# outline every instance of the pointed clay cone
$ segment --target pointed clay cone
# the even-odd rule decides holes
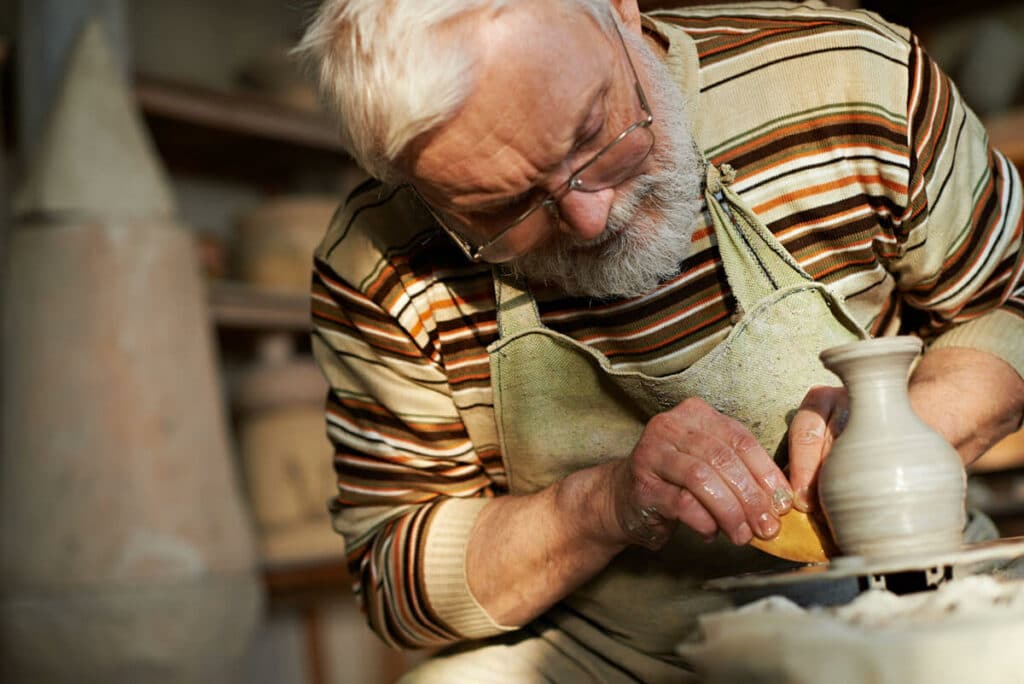
[[[96,26],[90,26],[80,41],[38,164],[22,196],[21,210],[32,213],[11,235],[3,284],[2,424],[0,434],[0,678],[4,683],[127,682],[146,684],[200,684],[230,681],[259,616],[261,588],[256,575],[253,535],[234,470],[204,290],[191,235],[172,220],[170,194]]]
[[[114,60],[101,24],[94,19],[86,25],[72,50],[67,71],[37,154],[15,199],[15,214],[22,216],[32,214],[57,215],[170,217],[173,213],[172,195],[130,91]]]

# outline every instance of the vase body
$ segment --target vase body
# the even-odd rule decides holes
[[[837,439],[822,466],[819,481],[819,498],[835,540],[844,555],[880,558],[917,554],[942,553],[960,548],[965,520],[964,498],[967,478],[957,451],[912,411],[907,390],[908,374],[923,345],[917,337],[902,336],[866,340],[828,349],[821,353],[822,363],[842,379],[850,397],[850,418],[847,427]]]

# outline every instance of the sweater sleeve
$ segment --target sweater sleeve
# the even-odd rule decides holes
[[[910,45],[907,118],[910,153],[909,202],[900,226],[900,256],[891,264],[906,304],[921,315],[913,317],[917,333],[929,341],[929,348],[969,347],[991,353],[1005,360],[1024,377],[1024,288],[1021,281],[1024,259],[1022,248],[1022,191],[1019,173],[1005,156],[991,147],[984,126],[964,102],[951,82],[914,39]]]
[[[330,250],[321,249],[315,262],[312,288],[313,352],[329,384],[326,410],[327,434],[334,447],[338,494],[329,504],[334,528],[343,536],[357,600],[372,629],[390,646],[405,648],[434,646],[496,634],[506,629],[494,623],[470,594],[465,575],[466,548],[473,522],[495,490],[454,405],[436,347],[435,325],[423,300],[429,285],[393,263],[402,259],[370,248],[350,226],[334,227],[328,232],[344,235]],[[334,221],[351,223],[353,212],[344,209]]]

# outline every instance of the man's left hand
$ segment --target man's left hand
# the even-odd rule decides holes
[[[956,448],[965,464],[972,463],[997,441],[1019,427],[1024,409],[1024,380],[1004,361],[990,354],[967,348],[944,348],[928,352],[922,357],[910,379],[909,390],[911,404],[917,414]],[[845,427],[849,414],[846,390],[842,387],[815,386],[809,390],[791,422],[788,435],[789,477],[794,493],[794,507],[805,512],[813,510],[817,502],[815,491],[818,472],[833,443]]]

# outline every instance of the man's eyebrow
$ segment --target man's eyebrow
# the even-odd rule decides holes
[[[575,143],[579,143],[581,138],[586,134],[589,123],[598,104],[607,94],[610,88],[610,84],[605,84],[602,88],[598,89],[593,98],[590,99],[589,105],[584,111],[584,115],[580,122],[575,129],[574,136]]]
[[[588,125],[598,104],[606,95],[610,87],[610,83],[605,83],[602,87],[598,88],[593,96],[589,101],[588,106],[582,110],[582,115],[579,122],[574,129],[573,136],[573,145],[569,151],[571,155],[587,131]],[[532,184],[528,189],[511,196],[500,197],[475,203],[472,207],[464,208],[461,211],[474,212],[482,212],[499,207],[508,206],[525,199],[536,191],[536,184]],[[539,177],[544,177],[541,173]]]
[[[535,186],[531,186],[529,189],[512,196],[504,197],[500,197],[475,204],[469,211],[475,212],[479,212],[514,204],[519,201],[524,200],[535,191]]]

